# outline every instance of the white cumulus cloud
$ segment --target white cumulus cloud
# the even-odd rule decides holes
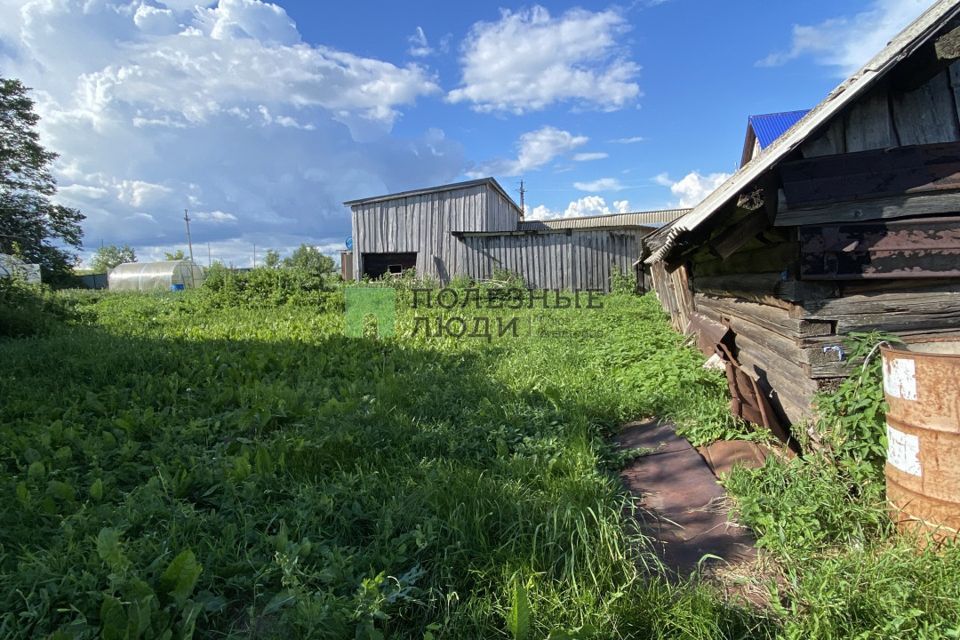
[[[391,132],[396,118],[419,99],[440,91],[432,74],[417,64],[402,65],[304,41],[292,19],[280,5],[254,0],[127,2],[104,0],[0,0],[0,66],[5,76],[18,77],[34,90],[43,144],[60,154],[56,172],[61,201],[85,213],[86,242],[94,248],[102,242],[159,247],[182,241],[184,207],[198,223],[194,240],[228,247],[291,236],[320,244],[349,236],[349,212],[340,204],[347,199],[449,181],[464,171],[463,147],[434,128],[402,139]]]
[[[230,213],[217,210],[212,211],[199,211],[194,213],[193,216],[196,220],[221,224],[235,222],[237,221],[237,217]]]
[[[528,10],[516,11],[502,10],[498,22],[478,22],[472,28],[462,48],[462,86],[448,93],[448,100],[455,103],[468,102],[476,111],[520,113],[543,109],[555,103],[570,102],[578,106],[609,110],[619,109],[635,100],[641,93],[635,80],[640,67],[629,59],[619,42],[630,26],[617,9],[595,12],[574,8],[555,18],[541,5]]]
[[[618,191],[625,188],[618,179],[606,177],[587,182],[575,182],[573,186],[580,191],[594,192],[603,191]]]
[[[516,143],[517,155],[516,159],[501,159],[484,163],[467,174],[473,177],[482,177],[488,175],[496,175],[513,176],[542,167],[555,159],[588,142],[587,136],[578,135],[550,126],[545,126],[539,129],[522,134]]]
[[[570,202],[563,211],[552,210],[544,205],[539,205],[527,212],[526,219],[533,220],[538,220],[615,214],[620,213],[626,213],[630,211],[628,200],[615,200],[611,209],[602,196],[591,195]]]
[[[929,0],[873,0],[866,10],[853,15],[831,18],[814,25],[794,25],[792,31],[792,42],[789,49],[772,53],[757,62],[758,66],[778,66],[802,56],[811,56],[817,63],[835,68],[838,76],[845,77],[858,69],[877,53],[883,49],[889,40],[930,6]]]
[[[573,159],[575,161],[582,162],[603,159],[607,158],[608,154],[604,152],[586,152],[574,154]]]
[[[430,46],[426,35],[422,27],[417,26],[414,33],[408,39],[409,47],[408,52],[411,56],[418,57],[425,57],[430,55],[435,51]]]
[[[731,174],[719,172],[704,175],[697,171],[692,171],[679,180],[674,181],[665,172],[653,178],[656,183],[669,188],[673,194],[678,197],[677,206],[683,208],[696,206],[709,194],[729,178]]]

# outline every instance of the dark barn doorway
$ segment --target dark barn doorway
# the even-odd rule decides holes
[[[416,262],[416,252],[410,252],[408,253],[362,253],[362,261],[363,275],[367,276],[373,279],[381,277],[386,274],[400,274],[404,271],[415,268]]]

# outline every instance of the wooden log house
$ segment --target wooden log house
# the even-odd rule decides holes
[[[655,288],[677,329],[696,335],[698,345],[707,353],[718,352],[726,359],[734,412],[751,421],[775,426],[805,420],[813,414],[811,402],[816,391],[832,389],[853,367],[842,338],[853,332],[883,331],[901,335],[960,334],[960,0],[940,0],[894,39],[886,48],[765,149],[744,154],[745,165],[689,213],[645,239],[645,254]]]

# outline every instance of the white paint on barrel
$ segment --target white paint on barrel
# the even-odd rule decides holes
[[[902,432],[887,424],[887,463],[905,473],[920,477],[922,476],[922,469],[919,457],[919,440],[918,436]]]
[[[917,400],[916,366],[914,359],[897,358],[883,359],[883,369],[884,391],[891,396],[908,400]]]

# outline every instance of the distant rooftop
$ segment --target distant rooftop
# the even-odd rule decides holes
[[[794,111],[755,115],[748,116],[748,121],[762,149],[767,147],[790,128],[805,115],[810,111],[808,109]]]
[[[518,231],[530,231],[550,229],[578,229],[604,227],[654,227],[669,223],[687,213],[690,209],[667,209],[616,214],[537,220],[526,220],[519,222]]]

